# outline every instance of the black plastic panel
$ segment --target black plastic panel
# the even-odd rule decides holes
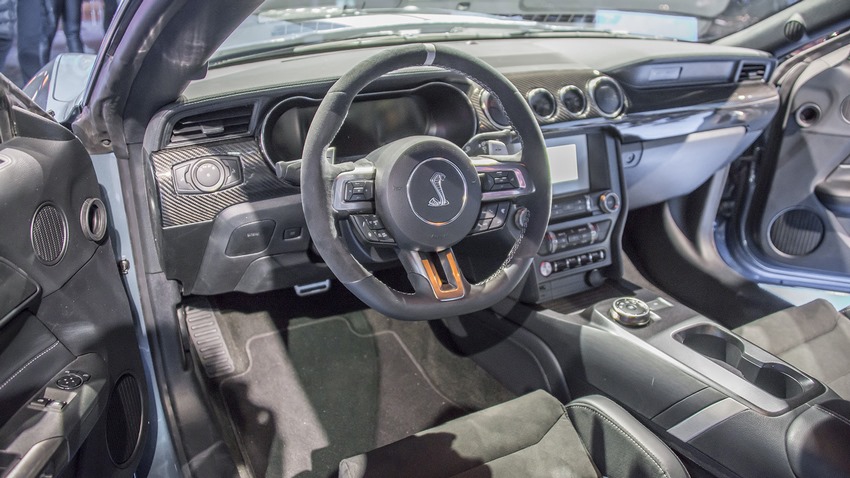
[[[166,247],[184,251],[203,251],[196,277],[189,268],[177,269],[173,278],[183,279],[184,291],[202,295],[213,295],[237,290],[242,292],[255,293],[333,277],[325,265],[313,262],[308,252],[310,238],[303,215],[300,194],[231,206],[223,210],[212,223],[212,227],[206,235],[200,234],[204,247],[199,248],[197,243],[168,236]],[[295,236],[286,232],[299,229],[302,234]]]

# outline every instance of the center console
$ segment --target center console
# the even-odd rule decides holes
[[[595,300],[586,307],[578,296],[557,303],[569,303],[570,311],[504,302],[490,311],[446,322],[458,347],[519,394],[543,387],[564,401],[590,394],[603,394],[618,402],[685,457],[714,476],[799,478],[813,476],[849,476],[850,464],[850,403],[809,375],[741,337],[725,327],[668,298],[623,282],[606,283],[597,293],[581,295]]]
[[[616,141],[602,132],[592,131],[587,133],[546,138],[551,172],[553,199],[549,227],[521,297],[524,302],[540,303],[576,293],[600,285],[605,276],[604,270],[615,263],[612,248],[619,244],[619,238],[615,237],[620,223],[624,218]]]

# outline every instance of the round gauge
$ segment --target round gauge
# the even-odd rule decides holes
[[[617,116],[622,112],[625,102],[624,94],[618,83],[608,77],[599,77],[592,80],[588,87],[591,98],[599,110],[604,116],[611,117]]]
[[[488,121],[495,126],[502,128],[507,128],[510,124],[509,120],[500,102],[496,97],[485,90],[482,93],[480,99],[482,109]]]
[[[557,104],[554,96],[547,90],[543,88],[535,88],[527,93],[526,97],[529,105],[536,116],[540,119],[549,119],[554,116],[557,110]]]
[[[572,85],[567,85],[562,88],[559,93],[560,98],[566,110],[577,117],[585,112],[587,104],[586,98],[583,91],[577,87]]]

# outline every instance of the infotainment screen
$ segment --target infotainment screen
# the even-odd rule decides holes
[[[584,135],[547,139],[547,146],[551,180],[552,182],[553,196],[560,196],[573,193],[586,192],[589,188],[589,174],[587,141]]]

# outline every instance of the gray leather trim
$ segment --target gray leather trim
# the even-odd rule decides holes
[[[731,398],[726,398],[707,407],[669,429],[669,433],[684,442],[688,442],[714,426],[738,413],[748,408]]]

